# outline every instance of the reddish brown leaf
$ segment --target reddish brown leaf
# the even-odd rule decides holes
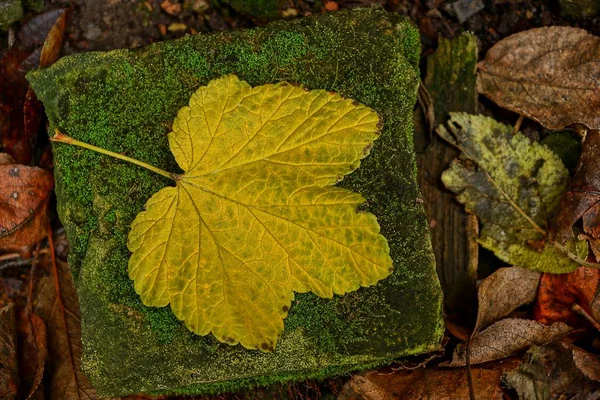
[[[572,225],[583,217],[584,231],[594,239],[600,238],[600,165],[598,161],[600,157],[600,130],[588,130],[582,148],[582,152],[574,175],[567,192],[563,195],[559,207],[560,211],[552,230],[551,235],[562,241],[572,236]],[[592,239],[592,250],[595,247]]]
[[[539,291],[534,314],[534,318],[538,321],[545,324],[561,321],[573,326],[581,325],[585,321],[571,309],[575,303],[582,307],[586,312],[591,313],[591,309],[590,305],[594,298],[597,290],[600,276],[600,270],[593,268],[581,267],[576,270],[567,274],[543,274],[541,279]]]
[[[488,52],[484,60],[479,63],[478,91],[501,106],[535,120],[550,129],[560,129],[575,123],[581,123],[592,129],[600,129],[600,67],[600,38],[592,35],[581,29],[570,27],[543,27],[520,32],[498,42]]]
[[[21,309],[18,313],[18,319],[19,371],[20,379],[19,392],[21,398],[27,399],[34,398],[36,399],[43,398],[43,390],[40,390],[37,395],[35,394],[38,390],[43,377],[45,363],[47,356],[47,345],[46,328],[44,322],[38,315],[31,313],[26,309]]]
[[[35,146],[40,122],[43,116],[42,109],[25,79],[25,73],[39,66],[48,66],[58,58],[66,24],[66,9],[50,10],[33,18],[25,24],[18,34],[16,43],[0,61],[0,133],[4,150],[10,154],[20,164],[30,164],[33,156],[32,150]]]
[[[470,364],[474,365],[507,357],[529,348],[533,344],[547,344],[564,336],[573,330],[568,326],[560,321],[547,327],[535,321],[524,319],[510,318],[496,322],[473,337],[470,348]],[[461,367],[466,365],[466,344],[459,344],[455,350],[452,362],[446,365],[450,367]]]
[[[3,296],[0,296],[0,400],[11,400],[17,398],[18,378],[18,372],[16,346],[16,322],[14,304]]]
[[[39,168],[13,164],[6,165],[0,165],[0,248],[6,251],[18,251],[25,247],[31,246],[45,237],[48,224],[47,206],[54,183],[52,173]]]
[[[411,400],[416,399],[439,400],[447,399],[460,400],[470,400],[466,371],[462,369],[449,370],[445,369],[422,368],[415,370],[399,370],[392,372],[380,372],[376,371],[354,375],[350,381],[350,386],[358,398],[365,400]],[[517,360],[511,360],[504,363],[497,363],[489,368],[472,368],[471,372],[476,399],[499,400],[503,398],[500,383],[501,377],[504,372],[516,368],[521,362]]]
[[[83,400],[96,399],[96,395],[87,378],[81,370],[81,334],[79,304],[69,267],[66,263],[55,259],[51,240],[51,252],[50,275],[41,279],[38,284],[36,290],[37,294],[33,310],[46,322],[48,341],[48,361],[46,368],[49,379],[49,388],[50,400]]]

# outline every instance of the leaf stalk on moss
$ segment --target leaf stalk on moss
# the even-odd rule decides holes
[[[103,154],[140,166],[158,174],[159,174],[175,181],[179,181],[179,175],[177,174],[171,173],[146,163],[133,158],[86,143],[73,138],[61,132],[57,129],[55,129],[55,135],[50,138],[51,141],[73,145],[97,152]]]

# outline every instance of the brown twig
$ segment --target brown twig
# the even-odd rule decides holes
[[[588,313],[579,305],[580,304],[574,303],[571,308],[572,310],[580,315],[590,322],[599,332],[600,330],[600,324]]]

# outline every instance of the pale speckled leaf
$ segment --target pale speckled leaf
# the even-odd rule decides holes
[[[222,342],[267,351],[274,349],[295,292],[309,292],[327,298],[373,284],[391,274],[392,264],[386,239],[382,236],[375,216],[356,209],[365,200],[358,194],[332,185],[357,168],[379,133],[381,121],[374,111],[360,104],[323,90],[310,91],[284,83],[254,87],[230,75],[211,82],[197,91],[179,112],[169,135],[169,143],[176,160],[185,173],[177,178],[176,187],[167,187],[154,194],[132,224],[127,246],[133,253],[129,261],[129,274],[144,304],[159,307],[170,304],[174,313],[191,330],[200,335],[212,333]]]
[[[544,242],[549,223],[555,214],[560,197],[566,190],[569,178],[567,170],[557,156],[544,146],[531,141],[520,133],[513,134],[513,128],[502,124],[489,117],[452,112],[447,130],[444,126],[437,127],[438,134],[461,150],[463,158],[454,160],[441,177],[445,186],[457,194],[457,200],[465,205],[466,210],[477,215],[482,223],[479,243],[491,250],[501,259],[513,265],[538,271],[558,273],[571,271],[580,266],[563,251],[559,250],[551,243]],[[570,252],[583,260],[587,254],[587,242],[571,242],[566,245]]]

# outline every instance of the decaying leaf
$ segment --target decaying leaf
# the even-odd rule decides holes
[[[14,304],[0,296],[0,399],[5,400],[10,400],[17,399],[18,379],[17,350],[16,341],[16,321]]]
[[[149,169],[175,179],[176,187],[165,187],[151,197],[133,223],[127,242],[130,250],[129,273],[136,291],[146,306],[163,307],[170,304],[173,312],[190,330],[202,336],[212,332],[219,341],[265,351],[272,351],[280,334],[295,292],[312,292],[321,297],[329,298],[372,285],[392,273],[392,264],[386,239],[382,236],[375,215],[357,209],[365,201],[361,195],[333,185],[358,167],[362,158],[366,157],[381,128],[381,120],[375,112],[365,106],[324,90],[309,91],[283,82],[254,88],[231,74],[212,81],[192,96],[188,105],[179,111],[168,138],[171,150],[185,174],[175,175],[145,164]],[[77,142],[59,133],[52,140],[73,144]],[[85,147],[124,159],[121,155],[78,142]]]
[[[600,130],[589,130],[583,143],[581,155],[574,175],[568,190],[560,200],[560,212],[553,227],[551,234],[559,240],[566,240],[573,237],[572,225],[582,218],[584,231],[594,239],[600,239],[600,166],[598,162],[600,155]],[[591,248],[595,248],[594,243]]]
[[[503,379],[506,384],[517,392],[520,399],[542,400],[555,399],[579,399],[583,400],[600,398],[600,385],[587,379],[575,365],[570,348],[566,347],[559,343],[554,343],[546,346],[532,346],[525,357],[526,363],[516,370],[507,372]]]
[[[39,66],[47,66],[51,64],[58,58],[66,25],[67,9],[54,9],[36,16],[23,25],[16,37],[16,42],[0,61],[0,135],[4,151],[10,154],[20,164],[30,164],[32,160],[40,123],[43,117],[43,110],[34,93],[30,89],[25,77],[26,73]]]
[[[54,181],[51,173],[40,168],[13,164],[0,165],[0,248],[6,251],[19,251],[38,242],[46,236],[46,229],[48,225],[47,206],[53,187]]]
[[[416,399],[439,400],[470,400],[469,387],[464,369],[450,369],[420,368],[415,370],[405,370],[401,369],[384,373],[376,371],[353,375],[349,383],[353,392],[357,395],[356,399],[367,400],[412,400]],[[517,359],[506,363],[499,363],[489,368],[471,368],[475,399],[499,400],[503,398],[503,392],[500,386],[501,377],[503,373],[517,367],[521,363]]]
[[[579,28],[554,26],[532,29],[514,34],[496,43],[488,52],[484,60],[479,63],[478,91],[503,107],[536,120],[549,129],[560,129],[575,123],[581,123],[592,129],[600,129],[600,61],[600,39]]]
[[[584,260],[587,255],[587,243],[570,241],[559,250],[554,243],[544,243],[551,218],[555,215],[560,197],[566,189],[568,181],[568,172],[558,157],[545,147],[531,141],[520,133],[513,135],[513,128],[499,123],[488,117],[453,112],[447,128],[439,126],[437,131],[440,136],[460,149],[464,158],[455,159],[448,170],[443,173],[442,180],[445,186],[457,194],[457,200],[465,205],[466,210],[477,215],[482,222],[479,243],[492,251],[501,259],[513,265],[533,270],[557,273],[572,271],[580,265],[572,259],[577,258]]]
[[[596,354],[593,354],[575,346],[571,346],[573,359],[575,365],[587,378],[591,380],[600,381],[600,356]]]
[[[19,367],[20,381],[19,388],[23,398],[30,400],[43,399],[43,389],[40,385],[43,377],[48,350],[47,347],[47,336],[45,323],[40,317],[27,308],[23,308],[18,311],[18,327]]]
[[[512,318],[507,318],[497,322],[480,332],[471,340],[470,351],[470,364],[474,365],[507,357],[524,350],[535,344],[542,345],[552,342],[571,332],[572,328],[561,322],[547,326],[532,320]],[[466,344],[459,344],[454,352],[452,362],[446,366],[453,367],[460,367],[466,365]]]
[[[65,262],[55,259],[54,261],[50,260],[50,274],[39,281],[36,288],[36,294],[34,306],[34,312],[42,318],[47,328],[48,354],[48,360],[45,373],[49,380],[49,400],[62,400],[66,399],[89,400],[96,399],[95,392],[80,367],[81,349],[79,302],[69,267]]]
[[[573,311],[572,307],[575,303],[579,305],[586,311],[591,313],[591,304],[595,297],[598,288],[600,277],[600,270],[596,268],[580,267],[576,270],[567,274],[543,274],[540,282],[540,286],[535,308],[535,319],[540,322],[547,324],[560,321],[565,322],[573,326],[581,325],[583,321],[581,317]]]
[[[500,268],[487,278],[483,282],[478,290],[478,312],[476,325],[473,331],[473,335],[493,323],[508,315],[517,308],[523,305],[531,303],[535,300],[540,279],[541,273],[517,267],[511,267],[509,268]]]

